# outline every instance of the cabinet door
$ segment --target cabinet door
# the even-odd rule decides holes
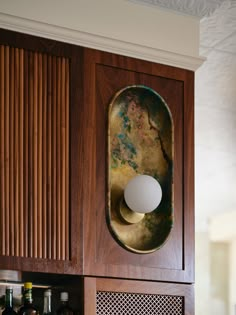
[[[128,314],[133,315],[137,314],[148,315],[156,314],[171,315],[194,315],[194,302],[193,285],[187,284],[176,284],[128,280],[108,279],[96,278],[84,278],[84,314],[98,315]]]
[[[84,61],[84,95],[85,99],[84,124],[84,148],[83,153],[86,167],[83,171],[84,183],[83,187],[84,231],[84,275],[100,276],[184,282],[193,282],[194,242],[193,213],[193,98],[194,73],[190,71],[130,58],[113,54],[86,49]],[[174,179],[173,183],[174,199],[174,224],[167,242],[159,249],[151,253],[145,254],[133,253],[123,248],[112,236],[108,228],[106,221],[107,193],[107,165],[108,161],[107,154],[107,129],[108,107],[115,94],[121,89],[133,85],[143,85],[152,89],[162,96],[168,105],[172,116],[174,127],[174,156],[173,167]]]
[[[14,269],[31,271],[72,272],[76,269],[80,271],[80,218],[79,213],[80,195],[79,158],[80,144],[78,140],[80,134],[81,84],[81,49],[75,46],[0,29],[0,151],[0,223],[1,227],[0,240],[1,269]]]

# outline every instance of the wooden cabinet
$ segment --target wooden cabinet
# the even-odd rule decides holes
[[[22,281],[33,281],[33,300],[35,305],[41,314],[43,311],[43,300],[44,292],[50,284],[52,291],[52,310],[54,314],[60,305],[60,292],[65,291],[69,292],[69,303],[75,313],[79,315],[114,315],[118,314],[143,315],[194,315],[194,289],[192,284],[182,284],[158,282],[105,278],[83,277],[53,274],[31,273],[23,273]],[[14,306],[18,309],[21,305],[21,283],[14,282]],[[5,293],[5,287],[1,284],[0,289],[1,298]],[[4,299],[0,299],[0,307],[4,308]]]
[[[193,103],[194,73],[190,71],[94,50],[8,31],[1,29],[0,56],[0,164],[0,218],[1,222],[0,243],[1,269],[14,269],[26,271],[77,274],[88,276],[190,283],[194,282],[194,243],[193,184],[194,180],[193,145]],[[118,244],[109,231],[106,220],[107,194],[107,128],[108,106],[117,91],[129,85],[144,85],[159,93],[165,100],[169,107],[174,125],[173,160],[174,224],[168,240],[163,247],[149,254],[140,254],[129,252]]]
[[[163,283],[129,280],[113,279],[91,278],[84,277],[84,314],[95,315],[131,314],[147,314],[151,315],[157,314],[180,315],[190,315],[194,314],[194,300],[193,285],[187,284],[181,284]]]
[[[193,158],[193,96],[194,76],[193,72],[176,68],[89,49],[85,49],[84,58],[84,117],[83,138],[84,146],[83,153],[84,167],[82,173],[84,179],[83,190],[84,254],[84,268],[83,273],[87,275],[123,278],[186,282],[194,282],[194,249],[193,194],[194,169]],[[149,254],[138,254],[130,252],[120,246],[112,236],[106,223],[107,191],[107,128],[108,106],[114,96],[120,89],[133,85],[146,85],[161,95],[168,105],[173,119],[174,129],[174,160],[173,164],[174,170],[174,225],[168,240],[163,247]]]
[[[80,153],[83,149],[80,142],[82,132],[80,123],[83,106],[82,99],[82,49],[76,46],[8,31],[1,29],[0,34],[0,206],[0,243],[1,269],[11,269],[60,273],[82,273],[82,239],[80,207],[82,195],[81,190],[82,186]]]

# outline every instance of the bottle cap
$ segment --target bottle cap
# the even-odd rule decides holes
[[[68,301],[68,292],[61,292],[60,296],[60,300],[63,301]]]
[[[52,293],[51,289],[46,289],[48,290],[44,291],[44,296],[51,296],[52,294]]]
[[[25,282],[24,284],[24,288],[27,289],[32,289],[32,282]]]

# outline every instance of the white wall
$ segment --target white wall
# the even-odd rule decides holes
[[[62,40],[77,43],[83,46],[91,47],[99,49],[99,44],[103,50],[113,50],[117,48],[115,41],[120,42],[118,53],[123,52],[123,54],[131,55],[139,52],[146,54],[145,59],[153,59],[157,54],[157,50],[160,56],[161,52],[165,64],[165,58],[162,53],[167,53],[167,59],[170,58],[169,53],[174,53],[176,58],[180,60],[189,57],[192,63],[196,63],[197,67],[203,62],[199,55],[199,20],[194,17],[179,14],[166,10],[143,5],[125,0],[39,0],[0,0],[0,27],[11,29],[18,29],[27,33],[37,34],[51,38],[61,36]]]
[[[228,273],[228,286],[229,284],[228,293],[228,315],[236,315],[236,231],[235,227],[236,217],[236,211],[230,211],[219,215],[212,217],[209,223],[209,236],[212,242],[227,242],[229,247],[229,255],[228,260],[226,265],[223,269],[223,271],[227,269]],[[223,267],[221,264],[221,268]],[[222,286],[223,288],[223,283]]]
[[[210,240],[210,232],[196,232],[195,236],[196,258],[196,266],[195,271],[196,275],[195,286],[195,315],[235,315],[234,310],[234,306],[236,303],[236,271],[234,270],[236,265],[236,239],[234,244],[229,241]]]
[[[211,291],[210,310],[210,315],[229,315],[229,285],[230,275],[229,271],[230,253],[229,249],[230,249],[229,243],[224,241],[219,242],[210,242],[210,278],[211,288],[210,293]]]
[[[195,255],[196,259],[195,270],[195,276],[196,280],[195,285],[195,315],[210,315],[211,304],[210,301],[210,244],[208,232],[197,232],[195,235]]]
[[[229,268],[230,272],[229,283],[229,315],[235,315],[236,313],[236,238],[235,238],[231,240],[230,247],[230,259]]]
[[[209,236],[211,240],[216,242],[227,241],[231,242],[232,239],[236,239],[236,231],[235,227],[236,217],[236,210],[234,211],[226,211],[220,214],[211,217],[209,221]]]

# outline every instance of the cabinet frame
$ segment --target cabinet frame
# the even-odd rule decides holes
[[[181,284],[167,283],[153,282],[130,280],[101,278],[84,277],[84,314],[96,315],[96,295],[97,291],[108,292],[116,292],[142,294],[166,295],[171,296],[182,296],[184,299],[184,315],[194,315],[194,290],[193,285],[189,284]]]
[[[83,50],[81,47],[48,39],[15,32],[3,29],[0,29],[0,44],[11,47],[39,53],[47,54],[51,56],[64,57],[69,60],[70,75],[69,98],[69,185],[69,225],[70,229],[69,234],[69,259],[56,259],[28,257],[12,256],[2,255],[0,265],[1,269],[8,269],[24,271],[40,272],[63,273],[73,274],[75,273],[82,274],[82,248],[80,245],[82,242],[82,218],[80,214],[81,194],[82,180],[80,174],[82,166],[80,159],[80,152],[83,148],[80,139],[80,135],[84,133],[81,129],[81,118],[80,111],[82,110],[83,94],[82,70],[83,56]],[[1,172],[1,179],[4,175]]]
[[[83,216],[84,228],[84,235],[90,235],[84,238],[84,264],[83,275],[149,280],[182,282],[189,283],[194,282],[194,105],[194,75],[192,71],[154,63],[109,53],[89,49],[85,49],[84,62],[84,95],[87,107],[85,118],[89,123],[85,128],[84,137],[86,144],[84,158],[90,157],[84,174],[88,181],[84,186],[84,202],[83,207],[86,211]],[[180,266],[176,268],[167,266],[157,267],[155,261],[152,266],[148,261],[159,254],[159,250],[151,254],[139,255],[120,249],[120,245],[110,237],[106,221],[106,194],[105,185],[106,177],[105,171],[107,162],[104,156],[106,144],[106,135],[104,129],[100,131],[106,124],[106,108],[109,104],[109,97],[114,96],[115,92],[124,86],[124,82],[131,84],[144,84],[147,75],[153,83],[156,78],[165,82],[172,81],[182,85],[183,100],[182,109],[182,131],[176,130],[180,139],[179,155],[183,157],[181,164],[176,166],[180,176],[174,174],[177,185],[183,188],[177,196],[182,204],[182,213],[173,224],[181,224],[181,239],[178,244],[182,249]],[[107,244],[109,244],[109,250],[116,254],[119,259],[123,258],[123,263],[115,261],[109,262],[110,257],[102,259],[107,255]],[[101,77],[99,73],[107,73],[111,73],[110,77],[105,75]],[[169,252],[169,259],[174,259],[173,253]],[[141,263],[133,263],[133,256]],[[102,84],[107,84],[107,90],[102,88]],[[105,100],[101,107],[100,99]],[[116,73],[117,77],[113,76],[114,82],[111,75]],[[172,97],[171,92],[167,97]],[[163,83],[162,88],[166,89]],[[127,75],[127,80],[123,79]]]

